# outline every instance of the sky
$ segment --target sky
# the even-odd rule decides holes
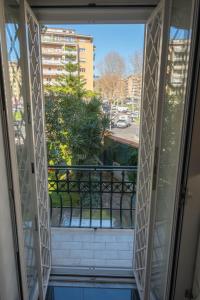
[[[128,66],[128,59],[134,52],[143,50],[144,38],[144,25],[132,24],[112,24],[86,25],[76,25],[72,24],[70,25],[66,25],[53,25],[53,27],[61,27],[74,29],[77,33],[82,34],[91,35],[94,39],[94,45],[96,46],[95,63],[95,75],[98,75],[98,66],[101,62],[107,53],[114,51],[118,52],[119,54],[123,56]]]

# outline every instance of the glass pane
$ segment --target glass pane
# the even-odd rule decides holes
[[[192,7],[194,1],[182,2],[177,0],[173,1],[171,25],[170,26],[170,40],[168,48],[167,80],[165,92],[164,105],[164,113],[162,123],[160,162],[158,174],[157,199],[156,204],[156,217],[153,235],[153,246],[151,278],[151,290],[156,299],[164,299],[164,296],[167,283],[167,271],[169,260],[170,243],[176,192],[177,177],[181,139],[186,93],[186,82],[188,74],[188,60],[190,52],[191,32]]]
[[[13,124],[15,136],[15,140],[18,168],[20,184],[21,203],[24,235],[24,242],[26,259],[27,277],[27,281],[29,292],[29,298],[34,293],[37,282],[37,276],[35,256],[34,228],[33,219],[33,203],[31,189],[29,149],[29,144],[27,130],[27,117],[25,111],[25,103],[22,90],[22,79],[21,56],[19,37],[19,7],[16,1],[6,1],[6,5],[5,9],[6,19],[5,29],[6,33],[7,51],[8,56],[9,74],[11,90],[11,95],[13,119]]]

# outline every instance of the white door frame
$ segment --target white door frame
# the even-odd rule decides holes
[[[37,265],[39,281],[39,290],[40,300],[45,299],[50,274],[51,262],[51,258],[50,247],[51,247],[49,206],[48,189],[47,157],[46,146],[44,116],[44,109],[43,88],[41,64],[42,64],[40,37],[40,27],[37,19],[31,9],[26,0],[21,0],[21,7],[22,39],[22,43],[25,42],[25,47],[23,47],[24,78],[26,78],[25,93],[27,97],[27,101],[29,106],[30,116],[29,130],[30,142],[30,152],[32,168],[32,177],[35,212],[36,231],[37,251]],[[33,74],[31,67],[35,61],[35,53],[30,52],[34,48],[38,55],[37,59],[40,61],[35,69],[37,71]],[[35,98],[39,101],[41,117],[35,120],[34,108],[37,104]],[[39,164],[37,160],[38,151],[37,149],[37,145],[42,145],[38,150],[43,150],[42,155],[43,163]],[[37,29],[36,36],[38,37],[38,41],[35,39],[30,41],[30,32],[34,35],[34,25]],[[38,169],[38,165],[42,165],[41,170],[44,171],[44,177],[39,179],[43,182],[41,183],[37,178],[41,175]],[[32,76],[36,86],[36,80],[40,81],[39,84],[34,90],[33,88]],[[37,133],[37,129],[34,128],[38,125],[43,130]],[[47,216],[45,220],[41,219],[44,212]],[[41,186],[43,191],[42,197],[40,196]],[[30,43],[32,48],[30,51]],[[43,196],[46,199],[41,199]],[[28,24],[30,20],[31,24]],[[31,60],[33,55],[33,60]]]
[[[134,244],[134,268],[136,280],[141,299],[149,299],[150,291],[150,277],[152,253],[152,241],[151,234],[153,230],[155,209],[155,199],[157,180],[157,172],[159,161],[159,153],[162,117],[163,105],[163,101],[165,87],[168,45],[169,37],[169,30],[171,7],[171,1],[166,1],[162,0],[159,4],[150,17],[146,26],[155,20],[155,25],[157,21],[157,15],[160,16],[161,27],[160,32],[159,49],[157,49],[158,61],[156,79],[154,102],[154,117],[152,121],[153,123],[153,135],[150,139],[142,138],[142,129],[140,132],[140,145],[139,149],[144,149],[139,151],[139,167],[143,168],[142,164],[144,163],[142,157],[145,151],[145,146],[142,141],[147,139],[147,143],[151,142],[152,150],[151,158],[146,158],[150,161],[146,164],[150,162],[149,179],[148,185],[144,186],[143,179],[141,172],[138,172],[137,185],[136,220],[136,224]],[[145,72],[148,72],[149,64],[147,54],[145,49],[144,59],[145,61],[143,75],[144,76],[143,83],[143,92],[141,110],[144,105],[147,105],[149,100],[147,94],[145,97],[146,90],[145,90],[149,83],[145,81]],[[140,254],[140,248],[137,248],[137,240],[143,240],[143,247]],[[140,126],[142,127],[143,122],[147,122],[145,118],[144,111],[141,118]],[[146,223],[141,225],[141,215],[145,215],[144,219]],[[139,191],[143,189],[148,190],[148,196]],[[141,236],[140,232],[146,226],[145,233]],[[146,41],[148,41],[148,31],[146,31]],[[145,41],[145,48],[149,46]],[[156,36],[157,32],[156,30],[153,34]],[[155,72],[154,68],[151,72]],[[138,223],[140,227],[136,227]],[[137,230],[139,234],[137,238]],[[137,220],[137,215],[140,218]],[[144,98],[146,102],[146,104],[144,102]],[[148,81],[148,76],[146,79]]]
[[[0,0],[0,8],[1,6],[0,15],[0,29],[1,43],[2,63],[3,67],[4,87],[5,94],[6,100],[6,105],[7,111],[6,109],[8,124],[8,130],[10,145],[10,152],[12,172],[15,209],[16,214],[17,230],[19,247],[20,267],[21,271],[22,287],[24,299],[28,299],[27,275],[26,270],[24,245],[23,227],[21,206],[21,202],[19,182],[18,165],[17,163],[16,150],[15,146],[13,142],[15,138],[14,130],[13,125],[12,107],[10,99],[11,99],[10,84],[8,61],[6,42],[5,31],[5,17],[4,4],[4,0]]]
[[[198,175],[200,171],[200,159],[199,155],[200,151],[199,130],[200,126],[200,42],[199,38],[200,10],[200,1],[197,0],[194,7],[193,23],[191,26],[193,29],[191,40],[191,54],[188,73],[187,101],[186,106],[183,132],[184,136],[182,142],[182,150],[180,154],[180,157],[183,163],[182,168],[180,168],[179,177],[182,193],[178,196],[176,210],[178,217],[174,225],[174,233],[172,237],[175,246],[171,250],[171,264],[172,274],[171,288],[167,293],[176,300],[183,299],[190,299],[193,295],[195,299],[199,299],[197,296],[200,278],[199,273],[199,267],[196,260],[199,255],[199,237],[200,229],[199,225],[200,215],[200,203],[199,199],[200,191],[200,178]]]

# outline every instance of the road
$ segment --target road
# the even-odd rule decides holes
[[[118,137],[122,139],[124,139],[131,142],[135,142],[138,143],[139,141],[139,125],[134,123],[131,123],[133,124],[129,127],[125,128],[114,128],[112,129],[112,133],[114,137]]]

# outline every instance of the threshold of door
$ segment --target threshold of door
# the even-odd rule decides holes
[[[134,277],[133,272],[133,270],[129,268],[111,268],[101,267],[103,268],[97,267],[91,267],[85,266],[87,267],[62,266],[52,266],[51,273],[52,277],[54,275],[59,275],[64,276],[62,275],[73,276],[80,276],[99,277],[104,277],[123,278],[132,278]]]

